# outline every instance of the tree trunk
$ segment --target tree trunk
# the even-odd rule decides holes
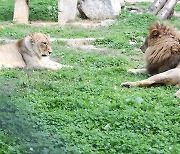
[[[153,14],[155,15],[159,14],[158,13],[163,7],[167,1],[168,0],[154,0],[153,4],[148,8],[148,11]]]
[[[75,20],[75,18],[77,10],[77,0],[58,0],[58,23],[63,24],[67,23],[66,22]]]
[[[157,16],[163,20],[165,20],[169,18],[170,18],[170,15],[171,17],[174,11],[174,8],[178,1],[179,0],[168,0],[166,4],[164,6],[160,11]]]
[[[13,21],[20,23],[28,24],[26,23],[28,23],[29,13],[29,0],[15,0],[14,13]]]
[[[164,20],[168,19],[172,17],[174,13],[174,8],[176,4],[179,1],[177,0],[154,0],[153,4],[148,8],[148,11],[153,14],[156,15],[163,20]]]

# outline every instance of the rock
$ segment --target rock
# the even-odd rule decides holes
[[[78,5],[78,9],[81,15],[84,17],[91,19],[112,19],[119,15],[119,14],[121,10],[121,6],[119,0],[80,0],[79,4]]]
[[[63,24],[69,21],[71,21],[75,20],[77,9],[77,0],[59,0],[58,3],[58,22],[61,24]]]
[[[100,25],[104,27],[107,27],[113,25],[115,21],[111,19],[109,19],[107,20],[101,21],[101,24]]]

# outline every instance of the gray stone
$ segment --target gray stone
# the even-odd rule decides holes
[[[80,1],[78,5],[78,9],[81,15],[84,17],[91,19],[112,19],[119,15],[119,14],[121,10],[121,6],[119,0],[80,0]]]
[[[107,27],[113,25],[115,21],[111,19],[108,19],[100,22],[102,23],[100,25],[104,27]]]
[[[77,0],[59,0],[58,3],[58,22],[61,24],[63,24],[69,21],[71,21],[75,20],[77,9]]]

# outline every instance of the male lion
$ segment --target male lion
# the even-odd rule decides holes
[[[0,70],[1,68],[1,67],[10,68],[19,68],[36,69],[40,69],[55,70],[60,69],[63,67],[68,67],[68,66],[60,64],[49,59],[49,56],[52,52],[51,46],[50,45],[49,36],[46,35],[41,33],[34,33],[14,43],[3,45],[0,46]]]
[[[131,69],[130,71],[134,73],[148,73],[152,75],[154,75],[153,76],[145,80],[138,81],[134,82],[130,82],[122,83],[121,86],[127,86],[125,87],[136,86],[149,86],[157,84],[167,84],[174,85],[178,87],[180,87],[180,32],[177,30],[164,24],[159,24],[157,21],[150,26],[149,31],[149,35],[146,37],[145,42],[141,47],[141,51],[145,53],[146,69]],[[180,90],[178,90],[175,95],[180,98]]]

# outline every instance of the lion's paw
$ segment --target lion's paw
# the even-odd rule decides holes
[[[125,87],[130,88],[132,86],[130,82],[124,82],[126,83],[122,83],[121,86],[121,87]]]
[[[73,69],[75,67],[68,65],[63,65],[63,67],[69,68]]]

